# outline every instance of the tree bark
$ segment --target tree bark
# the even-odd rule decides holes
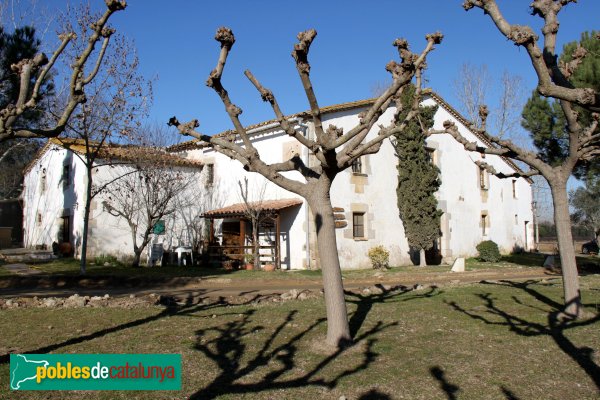
[[[138,267],[139,267],[141,255],[141,250],[137,249],[135,250],[134,251],[134,257],[132,261],[131,266],[135,268]]]
[[[318,258],[322,273],[328,326],[327,331],[327,343],[333,346],[342,347],[351,342],[349,326],[339,259],[337,249],[337,244],[335,230],[335,223],[332,206],[329,196],[329,187],[327,193],[313,196],[309,202],[312,209],[317,236]]]
[[[565,306],[564,312],[568,317],[575,318],[581,316],[582,308],[578,272],[576,263],[575,252],[572,236],[570,218],[568,198],[566,187],[566,179],[562,180],[552,180],[548,179],[550,186],[553,200],[554,210],[554,218],[556,226],[560,256],[563,281],[564,298]]]
[[[421,248],[419,252],[419,267],[423,267],[427,266],[426,259],[426,254],[425,249]]]
[[[253,250],[254,265],[256,269],[261,269],[260,256],[259,238],[258,229],[259,229],[258,224],[259,223],[258,218],[252,218],[252,237],[254,249]]]
[[[80,274],[85,275],[86,273],[87,252],[88,234],[89,221],[91,201],[92,197],[92,184],[93,182],[92,169],[86,167],[86,176],[87,180],[86,185],[86,191],[84,213],[83,223],[82,242],[81,250],[80,267]]]

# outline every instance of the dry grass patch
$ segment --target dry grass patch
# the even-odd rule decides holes
[[[600,317],[562,325],[552,318],[561,300],[562,289],[557,279],[543,282],[510,283],[505,282],[364,296],[356,294],[347,297],[352,330],[358,344],[347,349],[331,350],[322,345],[326,333],[322,300],[292,301],[281,303],[249,304],[232,306],[217,302],[173,309],[154,307],[127,309],[112,308],[50,309],[7,309],[0,312],[0,351],[86,353],[122,352],[139,353],[158,352],[183,354],[183,390],[179,392],[32,392],[8,393],[8,363],[0,364],[0,397],[32,399],[105,399],[126,398],[155,399],[186,398],[259,399],[338,398],[343,395],[350,399],[430,399],[456,396],[460,399],[542,398],[547,399],[597,399],[599,395]],[[588,311],[598,313],[600,309],[600,276],[582,277],[583,298]]]

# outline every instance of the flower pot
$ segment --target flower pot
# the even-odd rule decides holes
[[[254,265],[250,263],[246,263],[245,265],[245,269],[248,270],[252,270],[254,269]]]
[[[265,266],[264,264],[263,270],[269,272],[273,271],[275,270],[275,266],[272,264],[266,264]]]

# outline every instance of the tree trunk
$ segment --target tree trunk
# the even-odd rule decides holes
[[[421,248],[419,254],[419,267],[423,267],[427,266],[426,259],[426,254],[425,249]]]
[[[86,272],[87,250],[88,236],[88,228],[89,224],[90,208],[92,196],[92,184],[93,180],[92,173],[92,169],[86,167],[86,179],[87,177],[86,188],[85,202],[83,223],[82,242],[81,248],[80,269],[80,274],[84,275]]]
[[[341,347],[347,345],[351,340],[341,272],[338,254],[335,230],[335,224],[331,202],[327,192],[327,195],[313,196],[310,205],[312,209],[316,229],[318,246],[318,259],[322,272],[327,319],[327,343],[333,346]]]
[[[253,253],[254,263],[255,269],[260,269],[261,265],[260,260],[260,252],[259,243],[258,236],[259,238],[258,231],[258,222],[259,224],[258,218],[253,218],[252,221],[252,237],[254,249],[253,248]]]
[[[566,187],[566,181],[552,182],[549,181],[553,200],[554,210],[554,218],[556,227],[562,271],[565,307],[564,312],[569,317],[576,318],[581,315],[582,309],[578,272],[576,264],[575,251],[572,237],[568,197]]]
[[[135,249],[134,252],[134,257],[132,261],[131,266],[135,268],[135,267],[139,267],[141,255],[141,250],[139,249]]]

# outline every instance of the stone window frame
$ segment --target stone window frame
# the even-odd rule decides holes
[[[352,212],[352,233],[353,239],[358,240],[367,240],[366,231],[366,212],[360,211],[358,212]],[[357,228],[360,228],[362,231],[362,235],[358,235]],[[357,219],[360,219],[361,224],[357,224]]]
[[[214,168],[214,163],[210,163],[205,165],[207,169],[206,178],[206,185],[207,187],[211,187],[214,183],[214,179],[215,175],[214,172],[215,166]]]
[[[478,185],[480,189],[480,190],[485,191],[489,190],[490,183],[489,178],[489,174],[485,167],[478,165]]]
[[[489,236],[490,224],[490,220],[489,215],[487,211],[482,211],[480,219],[480,225],[482,232],[482,236],[485,237]]]
[[[68,164],[63,164],[63,168],[61,178],[63,185],[63,190],[65,190],[70,186],[71,176],[71,166]]]
[[[42,168],[40,176],[40,191],[41,193],[45,193],[47,188],[47,173],[46,168]]]
[[[363,156],[361,156],[354,159],[351,164],[351,170],[353,174],[362,174],[366,175],[364,172],[362,157]]]

